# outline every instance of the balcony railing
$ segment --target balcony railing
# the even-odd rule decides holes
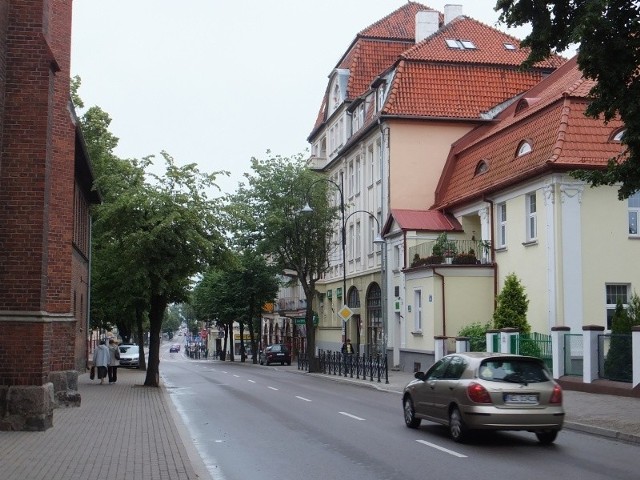
[[[447,240],[444,245],[440,242],[433,240],[409,248],[409,263],[410,267],[414,267],[435,264],[486,264],[491,263],[491,247],[489,241],[469,240]]]
[[[306,308],[306,299],[302,299],[297,297],[286,297],[284,298],[279,298],[277,302],[277,307],[278,311],[290,311],[304,309]]]

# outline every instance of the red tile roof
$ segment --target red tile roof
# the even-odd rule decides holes
[[[410,60],[421,61],[472,64],[507,65],[515,66],[520,65],[528,57],[529,49],[520,48],[520,41],[514,37],[469,17],[460,16],[441,28],[438,32],[412,48],[403,54],[403,58]],[[558,56],[553,56],[536,64],[536,68],[555,69],[567,60]],[[446,39],[455,40],[471,41],[476,48],[462,49],[448,47]],[[505,49],[505,44],[510,44],[514,46],[514,50]]]
[[[437,232],[448,231],[462,231],[462,226],[454,217],[435,210],[428,211],[424,210],[391,209],[391,214],[383,230],[383,234],[388,233],[394,220],[399,225],[402,230],[431,231]]]
[[[435,11],[435,10],[419,3],[410,1],[393,12],[364,29],[358,35],[358,37],[371,38],[389,40],[402,40],[415,42],[415,30],[416,14],[421,11],[427,11],[425,10]],[[440,21],[442,21],[442,14],[440,14]]]
[[[584,113],[588,102],[588,92],[594,83],[583,78],[574,58],[523,95],[522,99],[509,107],[499,116],[496,124],[479,127],[458,141],[453,147],[446,164],[437,189],[434,208],[448,208],[468,202],[543,173],[581,168],[602,168],[611,158],[623,152],[622,144],[610,140],[612,133],[623,126],[620,120],[615,119],[606,124],[601,120],[585,117]],[[527,140],[533,148],[530,153],[516,157],[517,148],[523,140]],[[477,166],[482,160],[489,166],[485,173],[475,175]]]
[[[481,115],[502,102],[527,90],[543,79],[543,73],[539,71],[522,71],[516,68],[507,68],[488,65],[421,63],[402,61],[398,66],[393,83],[383,110],[383,114],[428,117],[446,117],[464,119],[480,119]]]

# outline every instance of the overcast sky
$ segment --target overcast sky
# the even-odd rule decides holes
[[[218,183],[225,192],[234,192],[244,172],[250,171],[250,157],[265,158],[267,149],[284,157],[303,152],[310,147],[306,140],[314,124],[330,73],[358,32],[405,4],[405,0],[74,0],[71,74],[83,78],[80,93],[86,107],[98,105],[112,117],[111,132],[121,139],[116,154],[121,157],[138,158],[165,150],[180,164],[196,162],[203,171],[230,170],[230,178],[218,177]],[[497,25],[498,14],[493,10],[496,0],[430,0],[420,2],[443,13],[445,3],[462,4],[464,14],[505,31],[504,26]],[[508,32],[521,39],[527,30]]]

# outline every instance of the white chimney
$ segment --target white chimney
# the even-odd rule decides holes
[[[463,15],[463,9],[462,5],[450,4],[444,5],[444,21],[445,25],[449,24],[452,20],[459,16]]]
[[[439,12],[434,10],[417,11],[416,17],[415,40],[418,43],[437,32],[439,28]]]

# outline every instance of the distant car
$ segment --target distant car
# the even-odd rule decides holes
[[[171,344],[169,352],[172,353],[176,353],[180,352],[180,344]]]
[[[121,344],[119,347],[120,354],[120,358],[119,362],[120,366],[136,367],[139,366],[139,346],[136,344]]]
[[[281,344],[274,344],[266,347],[260,352],[259,361],[260,365],[269,365],[273,363],[278,363],[282,365],[291,365],[291,355],[289,349],[285,345]]]
[[[405,424],[411,428],[417,428],[423,419],[446,425],[453,440],[463,442],[471,430],[523,430],[535,433],[540,443],[549,444],[553,442],[562,428],[565,414],[562,403],[562,389],[553,379],[540,358],[494,353],[460,353],[445,356],[425,372],[417,372],[414,379],[404,389],[402,398]]]

